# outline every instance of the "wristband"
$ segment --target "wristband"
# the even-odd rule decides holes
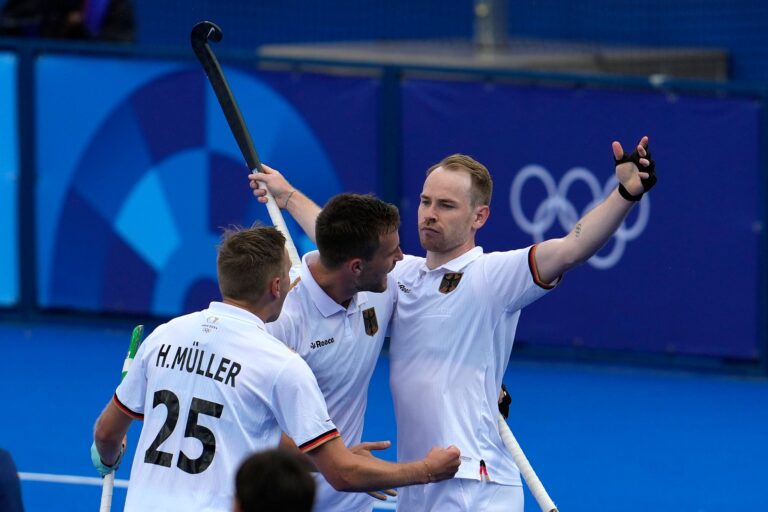
[[[644,193],[637,195],[633,195],[620,183],[618,187],[618,190],[621,196],[628,201],[635,202],[639,202],[642,198]]]
[[[293,189],[288,195],[284,203],[283,208],[284,209],[286,209],[290,200],[292,196],[296,191],[296,189]]]

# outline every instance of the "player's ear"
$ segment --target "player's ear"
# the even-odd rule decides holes
[[[476,230],[480,228],[485,224],[489,217],[490,213],[490,209],[488,205],[479,205],[475,207],[475,217],[473,222],[473,226]]]
[[[281,279],[280,277],[275,277],[270,280],[269,286],[269,290],[271,294],[274,298],[279,298],[281,293],[280,287]]]
[[[363,267],[363,260],[360,258],[353,258],[347,262],[347,266],[350,271],[353,275],[358,276],[362,273]]]

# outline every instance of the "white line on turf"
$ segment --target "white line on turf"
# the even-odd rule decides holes
[[[24,481],[33,481],[55,483],[73,484],[102,486],[102,478],[98,477],[87,477],[68,475],[62,475],[41,473],[19,472],[19,478]],[[115,487],[127,488],[129,481],[127,480],[116,479],[114,483]]]
[[[24,481],[31,481],[68,484],[102,486],[102,478],[98,477],[86,477],[70,475],[49,474],[43,473],[19,472],[19,478]],[[373,510],[396,510],[396,499],[390,498],[387,502],[375,502]],[[127,488],[130,480],[116,479],[114,486],[120,488]]]

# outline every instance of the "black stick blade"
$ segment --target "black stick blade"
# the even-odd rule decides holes
[[[217,42],[222,41],[223,33],[219,26],[209,21],[202,21],[195,24],[191,32],[191,44],[196,53],[210,40]]]
[[[222,30],[215,24],[208,21],[203,21],[196,24],[191,31],[191,42],[193,50],[200,62],[219,102],[226,119],[249,169],[263,172],[260,161],[241,113],[216,56],[208,43],[209,40],[220,41],[222,37]]]

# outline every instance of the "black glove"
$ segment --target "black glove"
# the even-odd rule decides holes
[[[502,396],[501,400],[498,405],[499,405],[499,411],[506,421],[509,415],[509,411],[512,400],[507,390],[506,386],[502,382],[501,388],[502,392]]]
[[[657,182],[657,177],[655,171],[655,162],[652,158],[649,148],[646,146],[646,154],[645,158],[649,161],[649,165],[645,167],[640,164],[641,157],[636,149],[629,155],[625,154],[619,159],[615,159],[615,165],[619,165],[623,163],[630,162],[634,163],[637,167],[639,171],[649,173],[648,178],[641,178],[641,183],[645,191],[639,195],[635,196],[629,193],[623,185],[619,183],[619,192],[623,198],[629,201],[639,201],[645,193],[649,191]]]

